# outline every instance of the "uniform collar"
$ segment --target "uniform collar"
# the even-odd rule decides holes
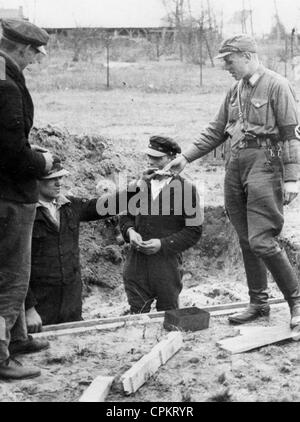
[[[254,87],[257,83],[260,78],[265,72],[265,68],[261,63],[258,68],[254,73],[247,81],[251,86],[252,87]]]

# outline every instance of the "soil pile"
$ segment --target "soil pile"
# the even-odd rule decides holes
[[[42,128],[34,128],[31,134],[31,142],[47,148],[61,159],[64,165],[71,173],[65,180],[65,192],[74,196],[93,198],[110,191],[119,176],[126,175],[127,180],[138,178],[144,167],[143,150],[133,150],[130,144],[111,140],[98,135],[72,135],[67,130],[52,126],[47,126]],[[206,206],[205,211],[205,223],[201,241],[194,247],[184,253],[183,277],[184,287],[181,306],[227,303],[231,301],[247,300],[247,293],[238,242],[235,234],[222,206]],[[82,279],[84,284],[85,308],[85,317],[101,317],[126,313],[128,309],[122,283],[122,267],[128,248],[124,243],[118,227],[118,218],[114,217],[105,220],[82,224],[80,238]],[[216,170],[216,163],[206,163],[202,171]],[[196,169],[195,177],[199,177],[199,169]],[[216,184],[215,189],[220,190],[220,183]]]

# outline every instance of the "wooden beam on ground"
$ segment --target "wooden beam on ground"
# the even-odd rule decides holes
[[[126,372],[125,372],[121,378],[122,386],[123,384],[124,393],[128,395],[134,393],[157,371],[159,367],[163,365],[181,348],[183,343],[182,334],[179,332],[171,332],[151,350],[151,352],[144,356],[137,362]]]
[[[253,327],[241,328],[242,335],[237,336],[222,340],[217,343],[222,349],[224,349],[232,354],[242,353],[272,344],[286,340],[292,340],[296,341],[300,340],[300,332],[296,330],[292,330],[289,325],[281,325],[283,326],[265,327],[256,327],[256,329]]]
[[[91,327],[97,325],[114,323],[119,322],[135,321],[139,321],[143,319],[148,320],[150,314],[133,314],[135,315],[117,316],[119,317],[102,318],[86,320],[59,324],[44,326],[43,328],[43,332],[52,331],[57,331],[71,328],[86,327]],[[157,318],[164,317],[164,312],[158,312],[152,314]]]
[[[109,392],[111,386],[114,379],[114,377],[110,377],[98,376],[90,385],[85,391],[81,397],[80,396],[79,402],[104,402]]]
[[[32,334],[33,338],[46,338],[56,336],[61,336],[79,334],[88,332],[97,331],[111,330],[123,327],[125,326],[125,322],[121,322],[117,323],[107,324],[103,325],[103,324],[87,327],[79,327],[60,330],[49,331]]]
[[[102,324],[106,324],[120,322],[139,321],[144,320],[145,322],[149,319],[160,319],[164,318],[165,312],[155,312],[151,313],[139,314],[115,317],[96,319],[87,320],[53,325],[43,326],[43,332],[54,331],[58,331],[68,329],[83,327],[90,327],[97,326]],[[235,312],[236,309],[243,308],[247,306],[250,302],[233,302],[233,303],[201,307],[201,309],[205,310],[212,313],[212,316],[220,316]],[[283,299],[270,299],[269,302],[270,305],[283,303],[286,301]]]

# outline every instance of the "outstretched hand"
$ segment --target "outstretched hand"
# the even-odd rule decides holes
[[[173,173],[173,175],[177,175],[181,172],[182,172],[185,167],[188,163],[188,160],[182,155],[181,155],[169,163],[164,169],[164,171]]]

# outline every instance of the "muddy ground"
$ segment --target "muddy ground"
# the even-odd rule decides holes
[[[108,397],[107,401],[181,401],[185,402],[206,401],[300,401],[300,370],[299,345],[294,342],[270,346],[260,350],[231,357],[215,344],[224,337],[236,335],[236,331],[228,325],[227,317],[212,317],[208,330],[184,334],[184,347],[164,366],[133,396],[126,397],[120,392],[117,381]],[[117,380],[129,367],[151,349],[166,333],[161,323],[154,322],[146,325],[135,324],[112,330],[51,339],[51,349],[38,354],[21,357],[21,363],[34,364],[42,369],[42,376],[36,379],[19,382],[0,382],[0,401],[67,402],[77,401],[83,392],[97,375],[114,375]],[[208,160],[191,166],[188,176],[201,181],[205,195],[205,219],[204,232],[200,243],[184,254],[184,289],[181,295],[181,306],[200,306],[247,300],[247,290],[236,237],[226,216],[222,204],[224,168],[222,162]],[[34,142],[48,147],[62,158],[72,175],[66,180],[65,192],[90,198],[96,196],[96,185],[102,180],[100,191],[108,189],[114,174],[128,172],[128,178],[135,178],[143,167],[142,147],[134,148],[129,140],[114,140],[92,135],[72,135],[66,130],[51,125],[33,131],[32,137]],[[122,266],[128,246],[122,244],[116,218],[102,222],[81,224],[81,258],[84,289],[84,319],[128,314],[128,307],[122,284]],[[288,234],[282,241],[294,263],[299,270],[299,255],[295,247],[295,217],[300,207],[298,201],[289,209],[288,218],[294,225],[288,224],[286,230]],[[270,319],[262,319],[259,325],[273,325],[287,323],[289,316],[286,304],[273,307]],[[279,297],[279,291],[270,279],[270,297]]]

